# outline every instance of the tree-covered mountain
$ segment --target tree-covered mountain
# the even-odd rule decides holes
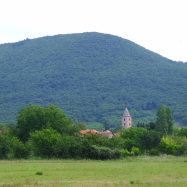
[[[50,36],[34,39],[28,39],[16,43],[0,44],[0,122],[5,123],[15,122],[17,113],[19,109],[32,103],[37,105],[46,106],[51,103],[62,109],[67,116],[86,122],[97,122],[106,123],[113,127],[119,124],[124,110],[126,102],[135,124],[138,120],[143,121],[155,120],[159,102],[171,107],[175,121],[178,121],[187,119],[187,65],[169,60],[134,43],[128,40],[115,36],[93,32],[95,33],[89,33]]]

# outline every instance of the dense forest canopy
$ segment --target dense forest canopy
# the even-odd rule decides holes
[[[138,121],[151,121],[156,119],[156,112],[160,102],[171,108],[175,121],[180,121],[183,125],[187,124],[187,68],[186,64],[176,62],[167,59],[140,46],[128,40],[115,36],[93,32],[91,33],[74,34],[50,36],[34,39],[27,39],[19,42],[0,45],[0,123],[14,123],[19,108],[27,106],[31,103],[42,106],[46,106],[51,103],[62,109],[62,110],[68,117],[72,117],[74,121],[95,122],[107,123],[111,127],[115,127],[120,123],[126,102],[134,123]]]

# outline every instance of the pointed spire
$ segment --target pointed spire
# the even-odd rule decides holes
[[[128,117],[126,116],[130,116],[130,114],[127,108],[125,108],[125,110],[123,116]]]

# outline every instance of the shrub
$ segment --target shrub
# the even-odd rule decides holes
[[[170,136],[170,137],[173,141],[174,143],[175,141],[176,146],[176,150],[178,154],[179,155],[183,154],[186,149],[187,151],[187,138],[183,136],[172,136],[174,135]]]
[[[33,144],[36,149],[38,155],[44,157],[46,157],[50,158],[57,155],[57,147],[59,140],[60,142],[61,136],[56,130],[50,129],[43,129],[40,131],[35,131],[35,133],[30,133],[30,138]]]
[[[0,136],[0,159],[4,159],[8,158],[8,154],[10,150],[11,145],[11,141],[10,141],[9,137],[1,133]]]
[[[114,154],[114,159],[117,159],[121,157],[122,153],[122,151],[118,149],[115,149],[113,150]]]
[[[100,147],[100,158],[101,160],[112,159],[114,158],[114,151],[109,148],[105,147]]]
[[[159,156],[160,155],[160,151],[156,150],[158,149],[152,148],[149,152],[150,155],[153,156]]]
[[[98,159],[96,160],[100,159],[102,160],[113,159],[120,158],[120,157],[122,153],[119,149],[117,149],[113,150],[107,147],[99,147],[95,145],[92,145],[90,156],[91,159]]]
[[[44,173],[40,172],[36,172],[36,175],[42,175]]]
[[[120,150],[122,151],[122,156],[130,156],[131,154],[127,149],[123,150],[125,149]]]
[[[131,150],[131,155],[135,155],[136,156],[141,154],[141,152],[139,148],[133,146]]]
[[[159,144],[161,151],[162,151],[167,154],[175,154],[177,152],[176,149],[176,143],[169,137],[165,137],[167,138],[163,137],[160,142]]]
[[[13,140],[12,147],[13,152],[14,156],[14,157],[19,159],[21,158],[25,158],[25,159],[29,157],[31,153],[31,146],[27,141],[25,144],[20,141],[17,137],[13,137],[12,140]]]
[[[100,159],[100,147],[96,146],[97,145],[92,145],[90,153],[90,155],[89,155],[91,159],[96,159],[96,160]]]

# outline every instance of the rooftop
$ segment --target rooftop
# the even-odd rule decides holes
[[[123,115],[123,116],[127,117],[130,116],[129,112],[127,108],[126,107]]]

